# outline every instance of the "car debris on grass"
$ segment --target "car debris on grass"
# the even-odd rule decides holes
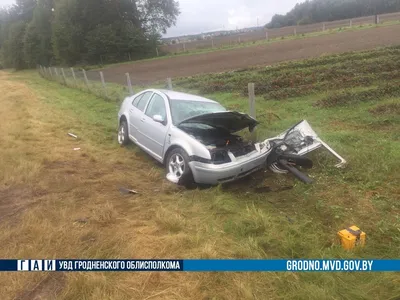
[[[78,136],[72,133],[68,133],[68,135],[76,139],[78,138]]]
[[[304,183],[311,183],[314,181],[303,173],[298,170],[295,166],[301,166],[302,168],[309,169],[313,167],[313,162],[304,156],[304,155],[322,147],[326,149],[336,157],[339,161],[335,166],[338,168],[342,168],[347,164],[346,160],[333,150],[330,146],[320,139],[307,121],[303,120],[278,136],[267,140],[270,144],[271,151],[267,159],[267,165],[270,170],[276,173],[291,173]]]
[[[124,188],[120,187],[122,188],[119,188],[119,191],[123,194],[138,194],[138,192],[136,190]]]

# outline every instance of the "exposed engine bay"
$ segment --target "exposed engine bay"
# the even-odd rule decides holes
[[[233,134],[227,131],[220,128],[216,128],[205,126],[194,127],[190,126],[183,129],[191,136],[203,144],[210,152],[211,156],[211,160],[213,164],[222,164],[232,162],[231,155],[237,158],[243,156],[252,152],[256,150],[256,147],[254,143],[250,141],[245,141],[241,136]]]

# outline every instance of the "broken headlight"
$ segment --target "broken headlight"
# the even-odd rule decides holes
[[[212,163],[217,164],[222,164],[231,162],[231,160],[226,150],[219,150],[215,149],[217,150],[210,151],[211,155],[211,159]]]

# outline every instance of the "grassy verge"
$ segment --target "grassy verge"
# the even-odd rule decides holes
[[[314,103],[332,93],[329,89],[318,90],[285,99],[267,99],[259,93],[257,99],[257,116],[263,125],[257,130],[260,138],[274,136],[305,117],[326,141],[350,162],[345,170],[334,169],[331,157],[322,152],[314,155],[315,167],[309,173],[317,182],[309,187],[290,177],[261,172],[238,183],[202,190],[182,190],[164,181],[164,169],[135,147],[120,148],[115,141],[117,103],[47,81],[30,71],[8,75],[1,81],[8,93],[2,95],[2,123],[10,128],[1,143],[8,143],[1,155],[9,164],[2,164],[2,195],[10,195],[10,199],[20,199],[16,193],[19,185],[28,183],[34,191],[36,202],[19,214],[16,221],[1,224],[0,253],[2,257],[76,257],[99,258],[159,257],[184,258],[398,258],[400,239],[400,208],[398,200],[398,162],[400,158],[399,121],[392,108],[398,104],[400,99],[396,94],[354,103],[350,106],[315,107]],[[66,274],[58,293],[60,299],[96,298],[123,299],[140,298],[211,299],[390,299],[400,297],[400,283],[397,274],[320,273],[280,273],[118,274]],[[353,252],[344,251],[337,243],[336,232],[355,223],[367,233],[367,247]],[[248,111],[247,100],[238,81],[238,87],[229,92],[222,90],[207,91],[208,96],[233,109]],[[335,68],[335,64],[356,59],[341,55],[303,62],[304,69],[313,68],[311,73]],[[38,277],[12,275],[12,284],[7,285],[6,295],[12,297],[28,286],[34,287],[40,281]],[[247,74],[241,82],[247,85],[250,77],[264,76],[261,69],[211,76],[226,76],[220,81]],[[118,186],[128,186],[141,191],[137,198],[119,195]],[[380,52],[396,49],[358,54],[373,62],[375,56],[389,59],[393,54]],[[194,81],[174,82],[176,88],[194,91],[202,87],[191,85]],[[358,87],[359,92],[380,84],[380,68],[374,80]],[[65,136],[69,130],[81,137],[78,142]],[[285,72],[293,66],[284,64],[275,72]],[[0,275],[0,282],[4,287],[10,279]],[[196,78],[206,85],[208,81],[205,76]],[[81,152],[73,152],[73,146],[82,147]]]

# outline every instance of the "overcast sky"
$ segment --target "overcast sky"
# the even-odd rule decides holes
[[[257,20],[259,25],[267,24],[273,15],[277,13],[283,14],[289,11],[298,2],[302,2],[302,0],[178,0],[180,5],[181,14],[178,16],[178,20],[176,26],[169,29],[166,36],[170,37],[175,36],[200,33],[204,32],[224,29],[229,30],[248,27],[257,26]],[[15,0],[0,0],[0,6],[11,5]]]
[[[16,2],[13,0],[0,0],[0,6],[7,6],[14,3]]]
[[[176,26],[169,29],[166,36],[175,36],[187,34],[192,34],[216,30],[225,29],[229,30],[239,28],[257,26],[257,19],[259,26],[268,23],[274,14],[279,13],[283,14],[292,9],[296,3],[303,1],[301,0],[179,0],[181,13],[178,18]]]

